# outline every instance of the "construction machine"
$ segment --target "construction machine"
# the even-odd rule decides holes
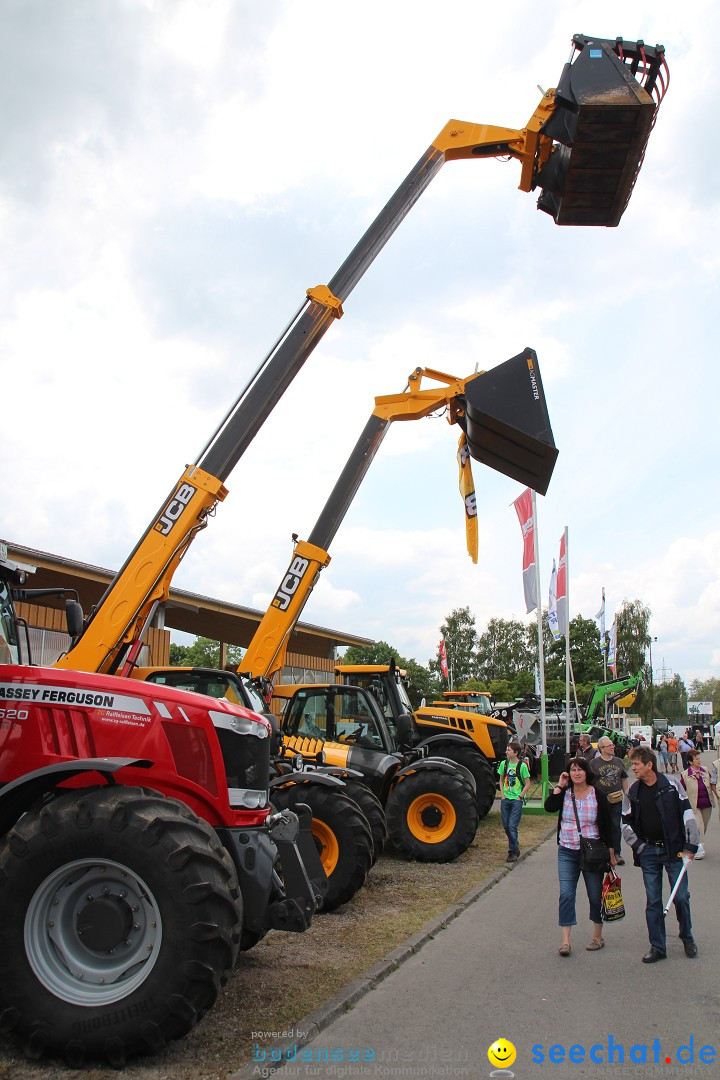
[[[577,36],[557,89],[546,92],[522,130],[449,121],[328,283],[309,289],[303,302],[202,450],[171,489],[140,540],[82,627],[73,614],[71,647],[52,669],[37,669],[17,653],[18,630],[5,631],[0,682],[0,885],[4,916],[0,932],[0,1020],[5,1030],[15,1029],[35,1057],[50,1049],[78,1065],[86,1055],[103,1055],[115,1065],[131,1054],[153,1051],[189,1030],[210,1006],[235,961],[242,928],[252,939],[270,927],[301,930],[307,927],[325,886],[305,815],[273,814],[268,800],[269,720],[227,701],[126,680],[138,662],[147,630],[161,615],[177,565],[226,496],[229,475],[381,249],[446,161],[503,156],[521,162],[520,190],[542,189],[538,205],[560,225],[617,225],[630,197],[667,79],[663,47]],[[10,596],[15,569],[5,567],[5,592]]]
[[[323,763],[347,769],[358,774],[384,807],[390,841],[406,857],[425,862],[446,862],[454,860],[466,850],[475,836],[478,818],[472,774],[451,760],[429,754],[427,748],[414,746],[412,716],[404,715],[391,725],[386,720],[375,696],[368,688],[339,684],[296,686],[281,684],[276,691],[287,701],[282,720],[285,745],[306,762],[321,753]],[[289,789],[286,797],[292,800],[295,794]]]

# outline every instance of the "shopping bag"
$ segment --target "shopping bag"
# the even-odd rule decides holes
[[[603,922],[617,921],[625,916],[625,910],[621,887],[621,878],[611,869],[605,876],[603,883],[601,898],[601,916]]]

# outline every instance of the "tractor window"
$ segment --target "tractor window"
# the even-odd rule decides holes
[[[327,708],[326,695],[324,691],[302,690],[297,692],[290,702],[289,711],[282,728],[288,736],[295,736],[299,735],[324,740],[328,737]]]
[[[7,583],[0,578],[0,663],[19,663],[18,643],[12,598]]]
[[[342,692],[333,693],[333,707],[335,738],[338,742],[354,745],[373,750],[383,750],[382,736],[375,717],[365,696],[353,687],[345,687]]]

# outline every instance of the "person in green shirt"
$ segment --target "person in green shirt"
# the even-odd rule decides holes
[[[530,777],[528,765],[518,757],[522,751],[522,745],[516,741],[510,741],[506,750],[506,760],[500,763],[499,769],[501,806],[501,820],[508,839],[508,853],[506,861],[510,863],[516,862],[520,853],[518,833],[524,800],[530,788]]]

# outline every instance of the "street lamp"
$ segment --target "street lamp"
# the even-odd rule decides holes
[[[652,651],[652,643],[657,641],[657,637],[649,636],[648,640],[649,650],[650,680],[650,699],[651,711],[650,715],[651,725],[652,726],[654,719],[654,689],[653,674]]]

